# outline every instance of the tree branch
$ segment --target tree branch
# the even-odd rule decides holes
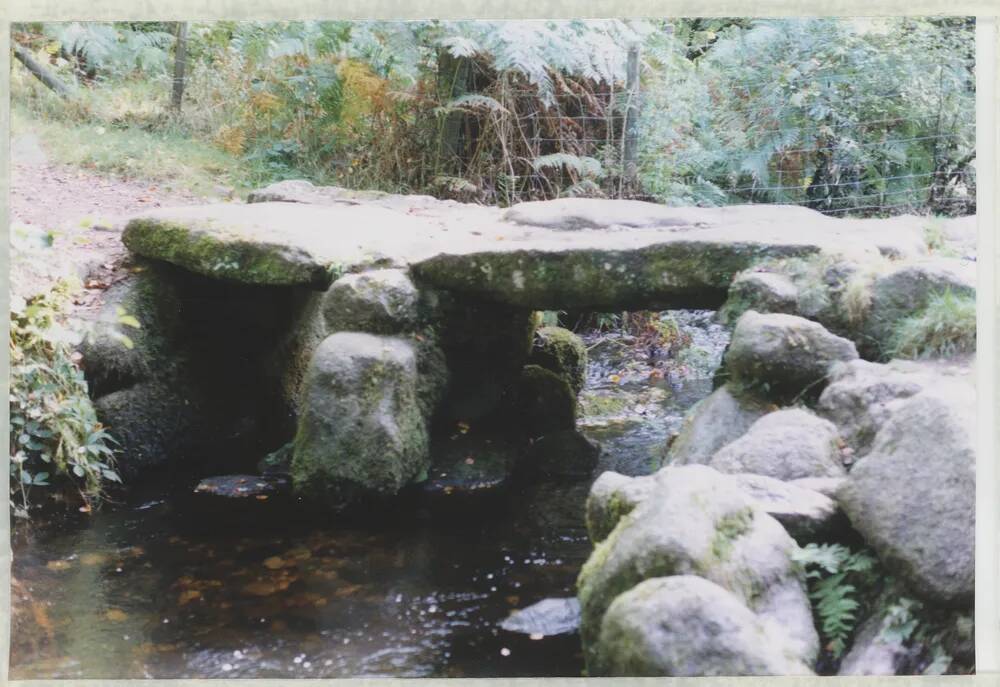
[[[75,95],[75,90],[60,80],[55,76],[43,65],[32,57],[29,51],[22,46],[15,43],[13,45],[14,56],[37,78],[46,86],[52,90],[62,98],[69,99]]]

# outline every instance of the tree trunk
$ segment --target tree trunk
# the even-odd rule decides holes
[[[187,56],[186,52],[187,44],[188,22],[178,22],[177,35],[175,50],[175,59],[173,81],[172,104],[172,109],[179,114],[181,108],[185,84],[185,75],[187,60]]]
[[[75,94],[74,89],[69,86],[60,80],[43,65],[33,58],[29,51],[25,48],[15,43],[13,47],[15,57],[37,78],[47,87],[63,98],[68,99],[72,98]]]

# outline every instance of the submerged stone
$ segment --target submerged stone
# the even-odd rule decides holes
[[[272,475],[228,475],[204,478],[194,488],[195,495],[209,496],[230,499],[264,499],[286,491],[290,486],[288,479],[280,476]]]
[[[579,601],[574,597],[568,598],[547,598],[523,609],[513,611],[509,617],[502,621],[498,626],[505,631],[538,636],[550,636],[573,633],[578,630],[580,622],[580,608]]]
[[[549,476],[572,478],[584,478],[590,476],[597,464],[601,450],[600,445],[575,430],[561,430],[543,435],[532,443],[527,460],[530,468]]]
[[[427,473],[427,479],[421,483],[421,490],[426,494],[438,496],[457,496],[490,493],[506,486],[519,456],[521,448],[510,441],[498,436],[481,436],[477,434],[460,434],[437,438],[432,445],[433,462]]]

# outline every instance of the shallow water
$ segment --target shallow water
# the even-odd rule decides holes
[[[126,502],[39,529],[29,539],[15,536],[13,573],[34,598],[25,630],[15,633],[10,672],[13,678],[52,677],[122,678],[137,677],[467,677],[578,676],[583,666],[576,634],[535,639],[501,630],[497,626],[510,612],[549,597],[573,596],[577,572],[591,551],[583,520],[583,505],[592,479],[578,482],[515,482],[505,494],[471,514],[440,513],[406,501],[367,522],[309,524],[247,523],[237,531],[213,521],[186,518],[174,486],[145,487]],[[604,450],[594,477],[607,469],[642,475],[658,467],[667,438],[679,425],[684,411],[711,391],[710,374],[726,342],[725,332],[710,322],[710,313],[681,313],[676,316],[705,350],[704,360],[677,375],[650,379],[627,345],[588,335],[592,361],[585,393],[625,398],[614,414],[581,418],[580,430],[601,442]]]

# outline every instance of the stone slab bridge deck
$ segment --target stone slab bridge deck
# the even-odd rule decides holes
[[[388,267],[409,268],[411,275],[425,285],[493,303],[533,309],[582,308],[612,310],[621,308],[696,307],[721,303],[735,274],[766,257],[803,257],[818,253],[857,257],[880,254],[895,257],[914,257],[926,252],[921,218],[912,217],[881,220],[838,219],[796,206],[747,205],[718,208],[671,207],[630,200],[570,199],[524,203],[505,210],[417,196],[402,196],[314,187],[306,182],[282,182],[250,195],[248,204],[224,204],[158,209],[129,220],[122,239],[133,253],[222,280],[261,285],[305,286],[323,291],[341,274]]]

